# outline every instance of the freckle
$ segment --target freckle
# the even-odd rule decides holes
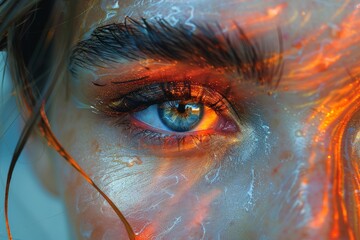
[[[293,155],[291,151],[283,151],[280,155],[280,159],[283,160],[290,159],[294,156]]]
[[[65,115],[61,114],[62,115],[58,116],[58,119],[60,123],[62,123],[66,122],[65,119]]]
[[[81,114],[83,114],[81,112],[77,112],[76,114],[76,118],[79,119],[81,118]]]
[[[71,129],[67,131],[66,130],[65,135],[66,137],[68,142],[71,143],[74,141],[75,132],[74,129]]]
[[[94,139],[91,144],[91,148],[93,153],[99,153],[101,151],[100,148],[98,141],[95,139]]]
[[[281,167],[282,167],[282,163],[279,164],[279,165],[274,168],[273,169],[271,173],[272,176],[274,176],[278,174]]]
[[[272,122],[272,126],[275,128],[279,127],[280,123],[280,120],[278,119],[274,119]]]
[[[302,48],[304,44],[303,39],[298,39],[300,40],[295,40],[297,41],[293,42],[292,46],[297,49],[301,49]]]
[[[290,37],[290,35],[286,33],[283,33],[282,36],[283,40],[287,40],[288,41]]]
[[[318,72],[323,72],[327,70],[329,66],[327,63],[321,62],[318,64],[317,64],[316,68]]]

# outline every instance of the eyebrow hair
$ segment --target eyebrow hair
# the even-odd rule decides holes
[[[282,53],[283,47],[280,28],[277,33],[278,42],[269,47],[268,43],[265,48],[260,40],[250,40],[243,30],[238,24],[234,23],[234,30],[225,33],[219,24],[209,25],[196,24],[197,30],[193,32],[188,30],[184,25],[172,26],[163,19],[159,19],[152,24],[144,19],[140,21],[127,17],[123,23],[111,24],[99,27],[94,30],[88,39],[79,42],[74,48],[71,55],[69,69],[72,74],[76,76],[78,68],[93,69],[97,67],[112,68],[114,63],[121,63],[125,61],[137,61],[148,59],[185,62],[202,66],[211,66],[217,68],[224,68],[229,71],[235,71],[240,75],[241,79],[251,81],[261,85],[273,85],[277,86],[281,78],[283,63]]]

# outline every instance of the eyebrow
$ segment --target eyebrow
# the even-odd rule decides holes
[[[124,61],[137,61],[149,59],[168,61],[176,61],[218,68],[223,68],[228,71],[236,71],[244,81],[251,81],[261,85],[278,85],[283,69],[283,60],[282,56],[283,48],[280,28],[277,33],[278,42],[267,44],[259,39],[249,39],[245,32],[238,24],[234,23],[231,31],[225,32],[219,24],[196,24],[196,32],[191,31],[181,24],[175,27],[162,19],[150,23],[144,19],[140,21],[127,17],[123,23],[110,24],[96,28],[88,39],[79,42],[72,51],[69,68],[70,72],[75,76],[79,68],[91,69],[98,68],[112,68],[114,63],[124,63]]]

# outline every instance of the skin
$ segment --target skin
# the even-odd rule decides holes
[[[217,22],[225,29],[235,21],[241,25],[251,37],[262,36],[265,40],[277,39],[276,29],[280,27],[284,50],[284,69],[280,85],[275,90],[233,80],[233,75],[185,63],[161,62],[161,66],[175,78],[186,70],[190,76],[210,76],[220,86],[214,89],[221,92],[221,86],[231,85],[231,103],[245,105],[251,116],[247,125],[240,123],[240,132],[227,135],[217,134],[195,147],[190,143],[180,148],[172,145],[166,147],[132,136],[122,124],[116,125],[114,118],[105,118],[88,110],[80,109],[67,97],[66,91],[59,91],[55,96],[49,118],[56,136],[65,148],[124,214],[139,239],[353,239],[360,236],[358,227],[357,184],[359,177],[356,172],[359,156],[359,133],[358,95],[360,84],[356,77],[359,69],[358,21],[360,17],[354,2],[334,1],[255,1],[235,0],[215,1],[211,0],[179,1],[121,1],[120,7],[112,9],[106,6],[106,1],[84,1],[78,4],[79,17],[74,21],[75,29],[79,29],[73,40],[74,45],[79,41],[87,38],[94,28],[109,23],[122,22],[126,15],[138,20],[141,16],[153,22],[153,16],[162,17],[175,27],[182,22],[191,30],[197,32],[194,23]],[[61,160],[56,162],[56,190],[66,203],[70,223],[77,239],[126,239],[126,231],[122,223],[102,197],[76,172]],[[149,67],[155,77],[160,68],[150,59],[146,62],[129,62],[118,64],[112,69],[98,69],[94,71],[96,81],[107,83],[113,78],[124,80],[128,74],[137,74],[144,70],[140,65]],[[90,106],[97,96],[109,100],[91,82],[88,73],[84,71],[78,76],[79,84],[71,93]],[[109,96],[125,90],[113,87],[106,90]],[[51,158],[61,158],[51,152]],[[129,84],[128,89],[137,89]],[[203,83],[200,77],[195,81]]]

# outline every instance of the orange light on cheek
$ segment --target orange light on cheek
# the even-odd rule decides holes
[[[198,204],[194,206],[194,215],[192,220],[188,222],[188,226],[190,229],[199,225],[199,224],[203,224],[204,220],[210,215],[211,207],[211,203],[223,192],[219,189],[216,189],[216,188],[211,191],[203,196],[202,196],[201,200]]]
[[[336,63],[341,57],[341,54],[339,54],[337,55],[332,57],[328,56],[326,57],[320,58],[318,64],[317,62],[317,67],[319,71],[324,71],[329,68],[332,64]]]

